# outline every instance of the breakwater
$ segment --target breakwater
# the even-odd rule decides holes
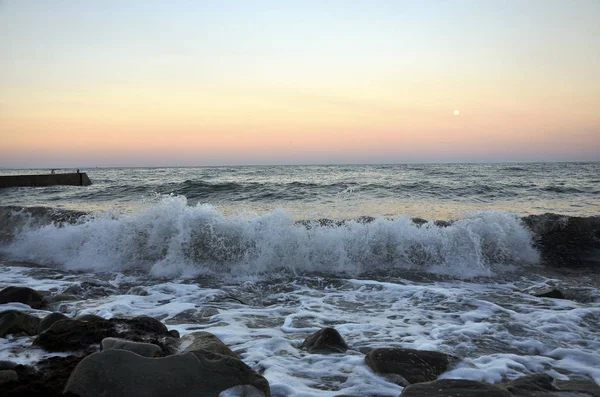
[[[86,173],[62,173],[60,174],[23,175],[14,175],[0,176],[0,188],[19,187],[33,187],[57,185],[63,185],[86,186],[93,184]]]

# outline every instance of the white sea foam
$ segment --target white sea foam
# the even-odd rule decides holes
[[[393,220],[378,218],[371,222],[347,221],[342,224],[321,225],[317,222],[299,223],[282,211],[249,217],[235,216],[226,217],[210,205],[188,206],[185,197],[167,197],[154,207],[133,215],[98,212],[81,219],[77,224],[50,225],[25,227],[3,251],[13,260],[24,260],[71,269],[94,271],[120,271],[130,269],[144,269],[156,277],[194,276],[203,273],[245,275],[256,275],[280,272],[299,274],[314,272],[343,275],[358,275],[368,273],[394,273],[401,270],[416,270],[465,277],[491,275],[501,266],[535,263],[539,255],[532,246],[532,236],[515,214],[500,212],[480,212],[471,214],[445,227],[440,227],[431,222],[419,226],[404,216]]]

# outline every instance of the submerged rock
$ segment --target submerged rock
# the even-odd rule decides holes
[[[566,299],[563,293],[559,290],[555,288],[548,288],[536,292],[535,294],[534,292],[534,296],[538,297],[542,297],[560,299]]]
[[[41,309],[46,303],[44,297],[37,291],[27,287],[23,287],[9,286],[0,291],[0,304],[3,304],[13,302],[24,303],[35,309]]]
[[[239,385],[251,385],[262,392],[264,396],[271,396],[268,381],[241,361],[230,357],[206,351],[199,351],[161,358],[146,358],[124,350],[109,350],[89,355],[80,362],[72,373],[65,388],[65,392],[71,392],[83,397],[102,397],[106,396],[117,397],[145,396],[162,397],[194,397],[199,396],[216,397],[223,391]]]
[[[50,327],[50,326],[56,322],[62,320],[67,319],[69,318],[65,315],[61,313],[57,312],[53,312],[45,317],[46,318],[42,319],[39,325],[39,331],[40,333],[44,331]]]
[[[24,333],[31,336],[36,335],[38,332],[40,323],[40,319],[24,312],[13,310],[7,310],[9,311],[0,312],[0,337],[5,337],[6,335],[13,334]]]
[[[477,381],[458,379],[443,379],[435,381],[414,384],[405,388],[399,396],[406,397],[497,397],[513,397],[513,395],[507,390],[497,386]]]
[[[440,352],[398,348],[378,348],[369,352],[365,357],[366,364],[376,373],[388,373],[397,374],[401,376],[411,383],[428,382],[436,379],[442,373],[448,369],[450,362],[448,355]]]
[[[33,344],[52,352],[61,351],[68,351],[87,350],[101,343],[104,338],[113,337],[139,342],[151,343],[160,346],[165,354],[171,354],[176,351],[178,340],[170,335],[165,325],[155,319],[143,316],[130,319],[123,319],[117,318],[92,322],[68,319],[58,321],[34,340]]]
[[[162,354],[162,349],[158,346],[150,343],[136,342],[131,341],[123,339],[115,338],[104,338],[101,343],[102,350],[115,350],[113,349],[130,351],[139,355],[146,357],[160,357]]]
[[[342,353],[348,350],[348,346],[343,338],[335,328],[323,328],[311,335],[304,340],[301,347],[306,349],[310,353],[328,354],[329,353]]]
[[[208,332],[201,331],[188,334],[180,339],[181,352],[183,353],[192,352],[198,350],[204,350],[224,355],[238,359],[240,359],[239,355],[234,352],[216,336]]]

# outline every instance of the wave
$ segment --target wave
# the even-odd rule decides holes
[[[52,209],[0,207],[0,216],[10,224],[12,237],[1,249],[10,259],[29,261],[41,264],[88,271],[118,271],[138,269],[157,277],[195,276],[200,273],[243,275],[271,274],[275,272],[308,273],[353,276],[368,274],[393,274],[409,270],[423,271],[460,277],[489,276],[499,267],[539,262],[539,254],[534,245],[534,237],[523,221],[514,214],[502,212],[479,212],[453,222],[435,222],[405,218],[391,219],[366,217],[338,222],[323,220],[295,221],[282,210],[246,218],[225,216],[208,205],[189,206],[184,196],[166,197],[154,207],[135,215],[101,212],[86,214]]]

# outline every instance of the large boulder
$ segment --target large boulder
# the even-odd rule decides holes
[[[162,354],[162,350],[159,346],[149,343],[135,342],[123,339],[115,338],[106,338],[101,341],[102,350],[108,350],[115,349],[131,351],[132,352],[145,357],[160,357]]]
[[[39,325],[39,331],[40,333],[44,331],[49,328],[56,322],[62,320],[67,319],[69,318],[65,315],[61,313],[57,312],[53,312],[48,315],[42,319]]]
[[[323,328],[305,339],[302,344],[301,347],[306,349],[309,353],[318,353],[322,354],[335,353],[342,353],[348,350],[348,346],[338,331],[333,328]]]
[[[2,385],[9,382],[16,382],[18,379],[18,375],[16,371],[12,370],[0,370],[0,385]]]
[[[204,350],[232,357],[238,359],[240,359],[239,355],[234,352],[217,337],[209,332],[200,331],[188,334],[180,339],[180,351],[183,353],[192,352],[198,350]]]
[[[223,391],[239,385],[252,385],[266,396],[271,396],[268,381],[241,361],[230,357],[206,351],[198,351],[161,358],[148,358],[123,350],[109,350],[89,355],[80,362],[72,373],[64,390],[85,397],[135,397],[195,397],[199,396],[216,397]]]
[[[496,397],[514,397],[511,393],[503,388],[486,383],[471,380],[453,379],[442,379],[437,381],[420,383],[410,385],[404,389],[400,396],[405,397]]]
[[[369,352],[365,358],[366,363],[375,373],[390,373],[400,375],[412,384],[413,383],[426,382],[434,380],[442,373],[448,369],[450,364],[450,356],[440,352],[398,348],[377,348]]]
[[[110,337],[125,339],[138,342],[150,343],[160,346],[165,354],[172,354],[177,350],[178,340],[170,335],[166,326],[159,321],[149,317],[136,317],[131,319],[116,318],[92,322],[68,319],[58,321],[34,340],[33,344],[52,352],[61,351],[72,351],[96,349],[103,339]]]
[[[0,291],[0,304],[3,304],[13,302],[24,303],[35,309],[41,309],[46,303],[44,297],[37,291],[30,288],[26,287],[9,286]]]
[[[24,312],[13,310],[0,312],[0,337],[4,337],[9,334],[13,334],[24,333],[28,335],[36,335],[38,332],[40,323],[40,319]]]

